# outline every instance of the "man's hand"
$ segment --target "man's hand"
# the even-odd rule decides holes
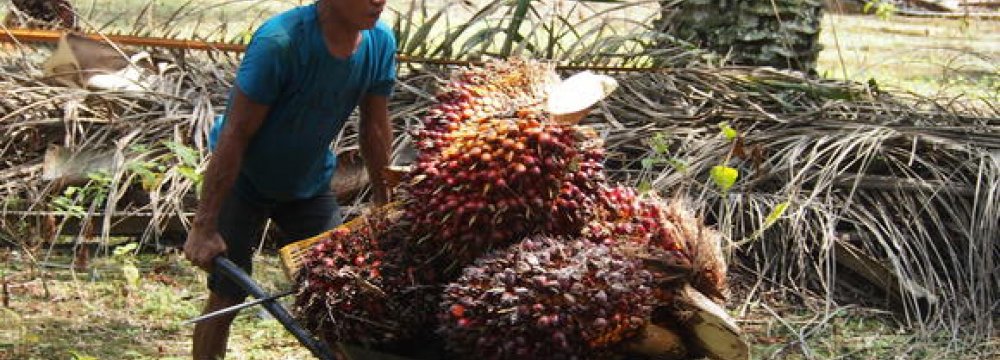
[[[197,227],[193,227],[189,233],[186,241],[184,245],[184,253],[186,258],[198,267],[209,272],[212,268],[214,258],[224,253],[228,249],[221,235],[216,230],[202,230]]]

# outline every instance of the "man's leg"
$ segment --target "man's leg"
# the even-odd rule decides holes
[[[225,356],[227,343],[231,325],[238,312],[233,312],[208,319],[196,324],[193,337],[193,347],[192,354],[194,360],[212,360],[223,359]],[[211,290],[203,314],[239,304],[243,300],[218,294]]]
[[[227,251],[225,256],[249,274],[252,273],[252,256],[254,248],[258,243],[268,216],[269,207],[244,199],[234,191],[225,201],[220,210],[218,225],[218,231],[227,244]],[[192,353],[194,360],[216,360],[225,358],[230,326],[238,313],[234,312],[197,323],[194,331]],[[231,281],[216,269],[208,275],[208,286],[210,293],[203,314],[241,303],[248,295],[239,285]]]
[[[289,243],[305,239],[319,234],[340,225],[342,220],[339,206],[336,200],[336,196],[331,192],[327,192],[312,198],[293,201],[279,204],[273,209],[272,218],[282,232],[283,238],[278,240],[282,241],[277,244],[279,248]]]

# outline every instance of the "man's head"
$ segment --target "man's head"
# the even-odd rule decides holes
[[[374,26],[384,8],[386,0],[320,0],[321,8],[325,8],[330,18],[334,19],[347,28],[354,30],[361,30],[368,29]]]

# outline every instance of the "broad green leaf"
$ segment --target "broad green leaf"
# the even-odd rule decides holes
[[[177,167],[177,171],[183,176],[188,179],[196,183],[201,181],[201,177],[199,173],[193,168],[188,166],[181,166]]]
[[[122,272],[127,284],[132,287],[137,287],[139,282],[140,276],[138,268],[130,261],[126,261],[122,266]]]
[[[723,122],[719,124],[719,126],[723,134],[727,139],[728,140],[732,140],[736,138],[739,134],[737,130],[736,130],[729,125],[728,122]]]
[[[772,210],[766,218],[764,224],[764,228],[769,227],[772,225],[782,216],[789,205],[788,201],[777,204]]]
[[[728,191],[735,183],[738,177],[739,173],[737,169],[727,166],[719,165],[713,167],[710,173],[711,177],[716,184],[724,192]]]
[[[173,141],[165,141],[164,143],[181,162],[182,164],[190,166],[196,166],[199,162],[199,157],[196,150],[181,143]]]

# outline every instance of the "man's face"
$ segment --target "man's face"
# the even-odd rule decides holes
[[[329,1],[335,15],[343,21],[349,26],[360,30],[372,28],[378,19],[385,5],[385,0],[326,0]]]

